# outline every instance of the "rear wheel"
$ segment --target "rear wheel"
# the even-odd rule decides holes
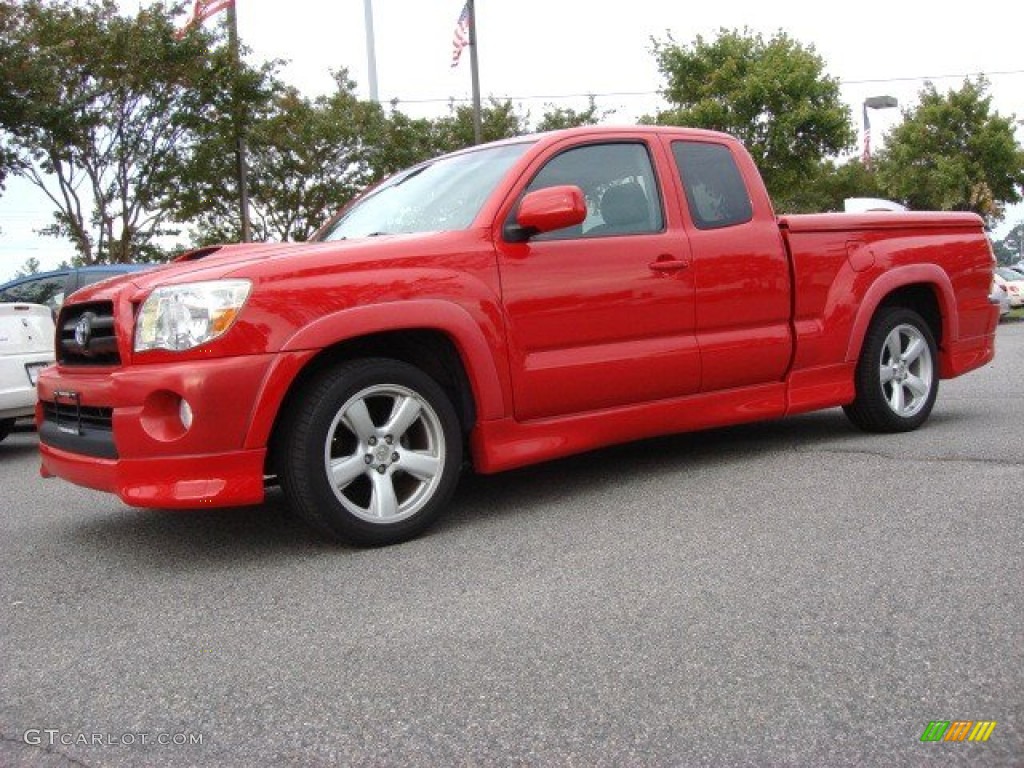
[[[16,420],[12,417],[7,419],[0,419],[0,441],[4,440],[13,430]]]
[[[872,432],[901,432],[916,429],[929,417],[937,395],[939,379],[936,342],[927,323],[914,310],[898,307],[887,307],[879,310],[866,336],[855,374],[856,400],[843,408],[851,421],[860,428]]]
[[[312,380],[294,400],[294,408],[281,427],[277,448],[281,484],[292,508],[317,528],[337,538],[363,546],[393,544],[416,536],[436,519],[453,493],[461,467],[462,439],[458,416],[443,389],[430,377],[414,366],[388,359],[369,359],[344,362]]]

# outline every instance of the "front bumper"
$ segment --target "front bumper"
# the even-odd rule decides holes
[[[109,369],[56,366],[45,370],[39,378],[36,420],[39,433],[42,476],[57,476],[79,485],[116,494],[127,504],[144,507],[193,508],[254,504],[263,501],[266,446],[247,444],[261,389],[274,360],[274,355],[249,356],[118,367]],[[191,413],[191,425],[182,422],[182,401]]]
[[[139,507],[187,509],[258,504],[264,498],[263,471],[266,450],[235,451],[231,453],[149,459],[104,459],[73,453],[48,445],[40,440],[41,476],[46,477],[59,477],[78,485],[115,494],[127,504]]]

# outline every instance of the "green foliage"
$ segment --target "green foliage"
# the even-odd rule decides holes
[[[358,100],[346,71],[335,72],[336,92],[310,101],[293,88],[281,89],[263,112],[249,114],[247,132],[248,183],[254,240],[306,240],[333,212],[374,179],[371,141],[383,133],[384,117],[379,105]],[[183,219],[197,222],[202,242],[235,240],[240,237],[233,150],[228,139],[231,130],[224,127],[208,136],[197,163],[185,181],[179,212]],[[208,173],[213,165],[219,166],[217,173]]]
[[[40,261],[34,257],[29,257],[14,275],[14,278],[26,277],[32,275],[38,274],[40,271]]]
[[[596,125],[612,113],[608,110],[599,110],[596,105],[595,98],[590,95],[588,108],[580,112],[569,108],[562,108],[548,105],[550,109],[542,117],[536,127],[537,132],[550,131],[590,125]]]
[[[434,121],[433,130],[435,138],[434,146],[438,153],[454,151],[474,145],[474,131],[473,108],[469,105],[457,105],[452,104],[449,115]],[[510,100],[501,101],[491,98],[488,104],[481,106],[481,129],[482,143],[521,135],[527,132],[527,117],[517,113]]]
[[[821,162],[803,183],[791,189],[786,197],[786,213],[812,213],[844,210],[844,200],[853,197],[885,197],[879,185],[877,176],[858,160],[853,160],[837,165],[835,161],[829,159]]]
[[[31,76],[25,63],[29,53],[19,44],[22,20],[16,6],[7,0],[0,1],[0,191],[4,190],[4,183],[8,175],[17,171],[20,166],[17,149],[12,145],[9,132],[17,128],[25,119],[32,106],[28,96],[28,82]]]
[[[1002,219],[1005,205],[1020,202],[1024,180],[1024,152],[1014,137],[1014,115],[1007,118],[991,112],[991,97],[987,95],[988,83],[983,77],[973,81],[966,80],[960,89],[941,96],[930,82],[919,94],[920,102],[915,109],[905,112],[903,122],[892,130],[875,163],[880,183],[890,196],[917,210],[952,210],[973,211],[984,217],[990,227]]]
[[[999,264],[1010,265],[1024,262],[1024,221],[1014,227],[1000,240],[993,241],[993,248]]]
[[[434,123],[426,119],[413,119],[397,109],[397,105],[393,104],[390,112],[374,134],[367,137],[369,152],[369,161],[375,180],[409,167],[440,153],[436,145]]]
[[[824,74],[824,63],[811,46],[806,47],[794,41],[781,31],[766,42],[759,33],[722,30],[714,41],[698,36],[690,46],[678,45],[670,35],[666,41],[654,40],[653,52],[666,83],[662,94],[672,107],[644,120],[664,125],[679,125],[724,131],[740,139],[752,154],[780,211],[798,207],[796,190],[816,176],[821,161],[852,147],[855,136],[848,107],[841,101],[838,80]]]
[[[54,220],[42,233],[68,238],[76,246],[76,263],[124,262],[166,256],[156,242],[161,237],[172,233],[179,185],[194,165],[194,152],[207,125],[224,122],[226,94],[233,93],[233,67],[225,49],[208,51],[216,36],[204,30],[195,30],[180,41],[175,38],[173,10],[157,2],[132,17],[120,16],[114,0],[90,0],[76,3],[29,1],[2,5],[13,45],[20,51],[17,60],[0,63],[4,79],[14,82],[25,107],[3,123],[4,146],[17,157],[17,170],[45,192],[54,206]]]

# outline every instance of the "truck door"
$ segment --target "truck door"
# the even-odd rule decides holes
[[[608,408],[695,393],[700,386],[700,365],[694,330],[694,283],[689,267],[689,249],[678,214],[667,216],[649,145],[639,138],[557,148],[536,164],[516,199],[530,190],[571,183],[583,189],[589,213],[581,226],[539,235],[524,243],[498,242],[497,248],[508,331],[515,414],[520,421]],[[516,206],[511,207],[507,218],[514,221]]]
[[[670,147],[682,189],[693,260],[692,274],[695,285],[696,333],[701,355],[702,391],[707,392],[779,381],[785,376],[792,353],[790,265],[778,226],[766,197],[752,197],[735,157],[727,144],[696,140],[671,140]]]

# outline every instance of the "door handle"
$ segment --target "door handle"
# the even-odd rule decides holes
[[[670,257],[663,257],[649,264],[650,269],[657,272],[669,273],[679,271],[689,267],[689,261],[684,259],[677,259]]]

